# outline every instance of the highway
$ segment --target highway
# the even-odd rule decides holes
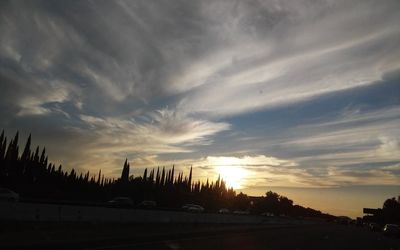
[[[225,226],[220,228],[216,225],[200,225],[188,227],[187,225],[165,225],[161,228],[144,225],[143,229],[136,226],[128,226],[111,228],[95,229],[91,230],[90,228],[76,230],[73,226],[57,233],[65,236],[63,241],[37,241],[33,244],[0,246],[1,249],[54,249],[61,250],[66,249],[89,250],[116,250],[139,249],[147,250],[160,249],[178,249],[199,250],[206,249],[229,250],[237,249],[244,250],[253,250],[264,249],[268,250],[283,249],[305,250],[322,249],[374,249],[400,250],[400,239],[384,237],[382,233],[372,232],[365,228],[332,224],[311,224],[307,225],[261,225],[257,226],[251,225]],[[84,240],[70,236],[66,236],[70,233],[72,235],[84,235]],[[23,239],[25,235],[20,235]]]
[[[179,238],[174,237],[142,242],[131,242],[127,241],[114,244],[82,248],[88,250],[114,250],[137,249],[149,250],[158,249],[177,249],[200,250],[207,249],[230,250],[236,249],[245,250],[255,250],[264,249],[268,250],[283,249],[305,250],[320,249],[354,249],[375,250],[380,249],[395,250],[400,249],[400,239],[389,238],[385,237],[380,233],[371,232],[366,229],[347,226],[333,225],[310,225],[306,226],[286,226],[273,228],[269,228],[228,232],[213,233],[204,235],[189,235]]]

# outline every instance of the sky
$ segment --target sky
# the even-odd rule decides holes
[[[67,169],[97,173],[100,168],[108,177],[119,177],[125,157],[130,160],[132,175],[142,174],[144,167],[173,166],[186,173],[192,165],[195,179],[216,178],[219,174],[233,187],[250,195],[263,195],[269,189],[288,196],[297,203],[337,215],[361,216],[363,207],[381,207],[385,199],[400,195],[400,0],[305,0],[179,1],[23,1],[15,0],[0,2],[0,126],[10,137],[18,130],[24,140],[31,132],[34,143],[45,146],[51,161],[62,164]]]

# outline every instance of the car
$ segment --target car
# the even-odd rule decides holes
[[[248,211],[237,210],[233,212],[233,214],[240,215],[248,215],[251,213]]]
[[[109,207],[120,208],[130,208],[134,207],[134,203],[131,198],[127,197],[117,197],[107,202],[107,204]]]
[[[272,217],[274,217],[274,214],[269,212],[265,212],[261,214],[261,216]]]
[[[19,200],[19,194],[18,194],[11,190],[6,188],[0,188],[0,201],[18,202]]]
[[[204,208],[202,206],[195,204],[186,204],[182,206],[182,208],[184,211],[196,213],[200,213],[204,212]]]
[[[393,224],[386,224],[383,229],[383,231],[384,235],[389,236],[391,236],[400,237],[400,229],[399,225]]]
[[[141,203],[139,203],[138,207],[140,208],[149,209],[154,208],[158,205],[157,204],[155,201],[151,200],[146,200],[142,201]]]
[[[222,208],[217,212],[220,214],[229,214],[230,213],[229,209],[223,208]]]
[[[198,205],[192,204],[185,204],[181,207],[182,209],[182,210],[186,211],[191,207],[196,206]]]

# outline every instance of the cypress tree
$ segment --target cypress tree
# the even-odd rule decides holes
[[[215,183],[215,188],[218,189],[219,189],[220,181],[220,176],[219,174],[217,181]]]
[[[31,134],[29,134],[24,150],[21,156],[21,160],[26,163],[29,159],[31,154],[30,146],[31,148]]]
[[[89,181],[89,174],[90,176],[89,170],[85,175],[84,179],[86,183]]]
[[[147,168],[145,168],[143,175],[143,181],[147,181]]]
[[[69,176],[73,181],[76,177],[76,174],[74,169],[72,169]]]
[[[17,161],[18,159],[19,153],[18,146],[19,132],[17,131],[15,136],[14,139],[10,142],[9,149],[10,152],[9,157],[10,157],[9,160],[13,161]]]
[[[6,155],[7,139],[5,136],[4,139],[0,145],[0,161],[4,161]]]
[[[159,167],[157,167],[156,179],[155,182],[157,186],[158,186],[160,182],[160,178]]]
[[[45,167],[48,163],[48,156],[46,156],[44,160],[43,164]]]
[[[173,165],[170,178],[170,183],[173,184],[174,180],[174,165]]]
[[[98,177],[97,184],[100,185],[101,177],[101,168],[99,171]]]
[[[0,136],[0,144],[2,144],[5,137],[4,132],[4,130],[2,130],[2,132]]]
[[[150,171],[149,180],[151,182],[155,181],[154,180],[154,168]]]
[[[128,182],[129,176],[129,164],[127,160],[127,158],[124,164],[123,170],[121,176],[121,181],[124,182]]]
[[[19,133],[17,132],[14,138],[14,139],[11,140],[8,146],[5,158],[6,159],[8,163],[15,161],[18,159],[18,139]]]
[[[39,147],[38,145],[35,151],[34,158],[33,157],[34,162],[39,163],[40,158],[39,157]]]
[[[170,185],[171,181],[170,183],[171,174],[171,170],[169,170],[167,171],[166,180],[166,185]]]
[[[163,167],[161,177],[160,185],[163,186],[165,185],[165,167]]]
[[[39,162],[43,165],[45,163],[46,151],[45,147],[44,147],[41,154]]]
[[[105,178],[103,173],[100,185],[103,186],[104,186],[104,184]]]
[[[189,176],[188,185],[189,189],[191,189],[192,179],[192,167],[191,165]]]

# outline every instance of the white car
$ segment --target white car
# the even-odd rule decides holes
[[[218,213],[223,214],[228,214],[231,212],[229,210],[225,208],[221,208],[218,212]]]
[[[202,206],[194,204],[184,204],[186,205],[182,206],[182,209],[186,211],[196,213],[200,213],[204,212],[204,208]]]
[[[18,202],[19,200],[19,194],[16,193],[11,190],[4,188],[0,188],[0,201],[5,201]]]

